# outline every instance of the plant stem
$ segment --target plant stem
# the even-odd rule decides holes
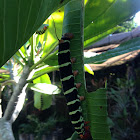
[[[2,117],[0,120],[0,140],[15,140],[14,136],[13,135],[11,124],[12,123],[5,121]]]
[[[34,52],[36,44],[36,38],[34,33],[31,38],[31,51],[30,60],[32,64],[34,61]]]
[[[27,65],[26,65],[23,70],[23,72],[19,81],[14,89],[14,91],[10,100],[8,104],[3,117],[6,121],[10,121],[11,119],[11,117],[13,113],[15,110],[17,103],[19,97],[18,97],[22,91],[24,86],[26,85],[27,81],[26,81],[30,72],[30,67]]]
[[[45,71],[41,73],[40,73],[32,78],[26,81],[29,83],[36,79],[37,78],[47,73],[52,72],[59,69],[59,67],[57,66],[55,67],[52,68],[54,69],[50,69]]]
[[[37,66],[43,62],[48,56],[55,48],[57,46],[53,46],[55,47],[52,47],[48,50],[44,56],[45,57],[43,57],[35,64],[29,69],[32,70]]]
[[[23,68],[24,66],[24,65],[19,59],[19,57],[18,59],[16,55],[14,55],[13,57]]]
[[[26,65],[27,63],[27,62],[24,55],[23,54],[20,49],[19,49],[18,53],[25,63]]]

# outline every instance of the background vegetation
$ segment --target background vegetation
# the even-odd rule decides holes
[[[85,120],[90,120],[90,126],[93,139],[111,139],[110,133],[107,121],[107,113],[106,111],[107,107],[106,88],[101,88],[90,94],[86,92],[83,68],[83,64],[100,63],[105,61],[109,58],[140,49],[140,39],[137,38],[121,44],[118,48],[108,51],[102,54],[83,59],[83,47],[87,47],[99,40],[119,29],[121,29],[122,23],[128,19],[140,10],[140,4],[139,0],[125,0],[127,1],[119,0],[95,0],[97,1],[90,0],[86,1],[78,0],[50,0],[52,1],[46,0],[37,1],[39,0],[9,1],[4,1],[0,0],[0,18],[3,22],[0,22],[0,45],[1,49],[0,54],[0,64],[2,73],[0,73],[1,88],[0,99],[2,99],[2,110],[3,116],[0,120],[0,137],[2,140],[6,139],[13,140],[14,138],[12,131],[11,126],[18,116],[24,103],[23,109],[27,109],[28,104],[34,102],[34,106],[40,111],[35,111],[38,113],[43,110],[49,109],[54,102],[54,98],[60,98],[59,95],[54,96],[54,94],[60,94],[61,84],[54,78],[56,77],[54,71],[58,70],[57,51],[58,39],[61,39],[62,33],[80,31],[75,36],[76,41],[72,41],[71,55],[77,58],[78,63],[72,68],[76,69],[80,69],[81,73],[75,80],[83,82],[81,89],[85,92],[82,93],[88,98],[82,103],[83,113]],[[131,113],[127,113],[128,107],[132,103],[138,112],[138,104],[137,97],[127,98],[132,96],[132,91],[128,90],[121,100],[119,95],[124,89],[126,90],[132,86],[133,87],[135,82],[133,80],[122,82],[117,80],[115,87],[109,89],[109,94],[111,94],[113,105],[114,108],[119,107],[117,115],[122,115],[120,118],[126,117],[125,121],[129,120],[126,116],[130,116]],[[46,123],[43,123],[37,118],[30,112],[25,115],[29,115],[26,120],[32,124],[32,128],[34,128],[34,132],[28,130],[28,132],[36,134],[36,138],[44,134],[44,130],[50,131],[55,125],[61,126],[68,116],[60,113],[59,117],[49,119],[49,115],[47,116]],[[122,134],[117,134],[117,132],[124,129],[120,129],[119,123],[122,125],[122,121],[117,123],[118,127],[112,131],[112,136],[117,139],[123,138]],[[43,35],[39,35],[35,33],[38,29],[42,29],[45,25],[47,29]],[[30,126],[21,124],[19,131],[24,133],[26,127],[30,130]],[[33,90],[32,101],[26,94],[28,89]],[[52,108],[53,112],[49,114],[54,116],[56,110]],[[121,102],[125,103],[122,110],[120,107]],[[96,104],[103,107],[103,109],[97,109]],[[93,115],[95,114],[101,117],[99,120]],[[94,73],[86,67],[87,71],[92,74]],[[59,119],[63,122],[58,125]],[[112,121],[111,126],[116,126]],[[99,121],[99,126],[95,123]],[[53,76],[49,74],[52,71]],[[113,111],[111,114],[116,115]],[[116,120],[116,116],[112,120]],[[103,127],[103,119],[105,123]],[[45,134],[49,134],[49,132],[45,132]],[[130,132],[132,128],[127,131]],[[75,136],[71,138],[76,139]],[[72,134],[73,130],[71,130],[71,135]],[[6,86],[10,84],[11,86]]]

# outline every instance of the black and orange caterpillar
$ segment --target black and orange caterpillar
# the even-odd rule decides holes
[[[67,101],[67,105],[69,110],[69,116],[70,114],[72,124],[73,124],[76,131],[80,137],[82,139],[87,140],[92,137],[91,136],[89,130],[89,126],[87,126],[87,122],[84,121],[82,114],[82,110],[80,102],[80,98],[78,96],[77,86],[75,85],[74,80],[74,75],[72,71],[72,68],[70,56],[70,41],[73,37],[73,34],[69,33],[66,33],[59,41],[58,59],[60,74],[61,81],[63,86],[64,95],[65,95]]]

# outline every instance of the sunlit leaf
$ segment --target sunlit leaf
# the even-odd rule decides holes
[[[28,82],[31,82],[35,79],[47,73],[48,73],[58,70],[59,67],[57,66],[51,67],[47,66],[43,66],[45,67],[38,68],[34,74],[33,77],[28,80]]]
[[[90,74],[94,75],[94,73],[90,66],[87,64],[84,65],[85,71],[86,71]]]
[[[50,16],[48,21],[45,22],[49,24],[49,28],[48,28],[46,41],[44,49],[43,55],[43,57],[46,53],[50,48],[51,47],[55,44],[59,45],[57,44],[59,43],[58,39],[61,39],[62,35],[62,27],[63,23],[64,11],[64,7],[61,8],[56,11]]]
[[[45,74],[39,77],[34,80],[33,79],[33,83],[42,83],[51,84],[51,82],[50,78],[48,74]]]
[[[93,37],[89,39],[84,41],[84,48],[85,48],[95,43],[96,42],[97,42],[108,35],[112,33],[121,27],[116,26],[118,27],[115,27],[105,32],[103,32],[103,33]]]
[[[86,64],[97,63],[101,63],[105,61],[110,58],[123,54],[136,50],[139,50],[140,48],[140,38],[135,38],[133,39],[121,44],[121,45],[116,48],[103,53],[99,55],[93,56],[95,57],[86,58],[84,59],[84,63]]]
[[[98,19],[100,16],[101,15],[105,12],[106,12],[107,9],[113,4],[115,0],[88,0],[85,7],[85,22],[84,27],[87,27],[91,22],[92,24],[92,21],[98,20]]]
[[[46,94],[50,95],[54,94],[58,94],[60,92],[57,86],[51,84],[41,83],[37,83],[35,84],[31,83],[27,86],[30,88],[35,91]]]
[[[84,30],[84,40],[87,40],[105,32],[112,28],[121,23],[133,15],[140,10],[140,1],[138,0],[101,0],[89,0],[86,6],[85,19],[85,26],[87,26]]]

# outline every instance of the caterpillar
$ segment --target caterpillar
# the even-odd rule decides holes
[[[41,93],[40,95],[40,110],[44,109],[43,108],[44,103],[43,99],[43,95]]]
[[[47,29],[47,26],[44,26],[43,29],[35,31],[37,32],[35,33],[41,35],[45,33]]]
[[[80,98],[78,98],[78,92],[75,84],[74,83],[74,76],[72,71],[72,67],[70,57],[70,50],[69,45],[70,47],[70,41],[73,37],[73,34],[69,33],[66,33],[59,41],[58,58],[59,69],[60,73],[60,77],[62,84],[65,97],[66,97],[68,109],[69,110],[69,114],[71,118],[71,122],[73,125],[76,131],[80,137],[81,139],[85,139],[88,140],[89,137],[90,139],[89,127],[87,126],[86,125],[87,122],[84,121],[82,114],[82,109],[80,103]]]

